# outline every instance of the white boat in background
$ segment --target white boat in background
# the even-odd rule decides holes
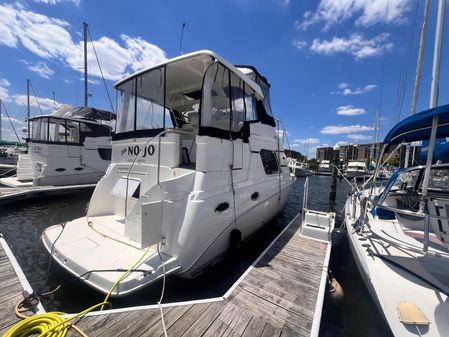
[[[310,170],[309,167],[308,163],[302,162],[297,162],[295,166],[295,175],[298,177],[304,177],[309,176],[313,174],[313,171]]]
[[[275,121],[272,115],[268,81],[251,66],[234,66],[213,52],[200,51],[181,56],[134,74],[114,85],[117,91],[117,122],[112,144],[112,161],[96,188],[90,201],[86,216],[61,225],[52,226],[43,231],[42,240],[52,258],[68,271],[93,288],[105,293],[111,290],[113,296],[124,296],[152,283],[169,273],[187,277],[194,277],[275,217],[284,206],[295,178],[290,175],[284,150],[275,128]],[[113,285],[131,267],[130,274],[113,289]]]
[[[349,161],[347,164],[345,171],[345,177],[348,179],[360,178],[367,177],[370,175],[367,169],[366,163],[362,161]]]
[[[32,181],[32,185],[43,186],[54,186],[97,183],[104,174],[110,162],[111,156],[111,120],[116,117],[107,111],[89,107],[74,107],[67,105],[50,114],[30,118],[31,131],[28,146],[28,153],[19,155],[17,170],[17,176],[13,178],[4,178],[0,180],[3,184],[11,186],[21,186],[24,181]]]
[[[409,117],[394,127],[386,137],[384,142],[386,147],[407,142],[430,139],[427,165],[402,169],[393,174],[384,189],[374,187],[359,192],[355,188],[345,204],[345,219],[348,230],[350,245],[355,260],[371,294],[395,336],[449,336],[449,164],[431,165],[436,136],[449,137],[449,105],[444,105]]]
[[[304,177],[309,176],[313,174],[313,171],[310,170],[308,164],[304,162],[300,162],[296,159],[288,157],[287,159],[288,161],[288,166],[292,174],[293,174],[297,177]]]

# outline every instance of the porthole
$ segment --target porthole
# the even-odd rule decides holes
[[[254,202],[255,201],[259,198],[259,194],[258,192],[254,192],[251,196],[251,198]]]
[[[67,169],[63,168],[58,168],[56,169],[55,170],[55,171],[59,172],[63,172]]]
[[[76,171],[81,171],[85,168],[81,167],[77,167],[73,169]]]
[[[221,203],[215,208],[215,212],[218,213],[222,213],[226,211],[229,207],[229,203],[227,202],[222,202],[224,203]]]

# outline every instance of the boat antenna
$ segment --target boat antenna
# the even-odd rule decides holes
[[[182,27],[180,41],[180,55],[183,55],[183,38],[184,32],[186,25],[185,21],[184,23],[183,21]]]
[[[55,91],[53,91],[53,100],[55,105],[56,105],[55,96]]]
[[[88,24],[85,22],[83,22],[84,40],[84,106],[87,107],[88,105],[88,74],[87,55],[87,36]]]

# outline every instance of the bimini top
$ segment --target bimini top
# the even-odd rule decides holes
[[[430,139],[430,135],[431,133],[433,116],[438,115],[438,125],[436,137],[437,138],[449,137],[449,105],[444,105],[420,112],[405,119],[392,128],[385,138],[384,140],[384,144],[391,145],[398,144],[404,142],[410,142]]]
[[[108,111],[95,108],[91,107],[74,107],[70,105],[65,105],[48,115],[36,116],[29,119],[31,120],[36,119],[44,117],[54,117],[66,119],[80,119],[92,121],[110,121],[116,119],[116,115]]]
[[[259,97],[263,99],[264,95],[259,85],[248,76],[239,69],[215,53],[209,50],[201,50],[170,59],[150,67],[137,72],[117,82],[113,86],[114,88],[134,77],[138,76],[140,74],[145,73],[151,70],[173,63],[191,58],[198,57],[212,58],[216,60],[221,63],[237,75],[241,79],[252,88]],[[244,67],[249,68],[248,65]]]

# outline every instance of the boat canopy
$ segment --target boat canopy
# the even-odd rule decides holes
[[[411,116],[405,119],[392,128],[385,138],[384,143],[388,146],[405,142],[410,142],[430,139],[432,128],[432,121],[434,116],[438,116],[438,121],[436,134],[436,138],[449,137],[449,105],[444,105],[438,107],[426,110]]]
[[[116,119],[116,115],[108,111],[91,107],[76,107],[69,105],[63,105],[62,107],[48,115],[42,116],[38,116],[30,118],[30,120],[42,117],[54,117],[66,119],[81,119],[100,122],[104,121],[108,122]]]
[[[134,74],[115,84],[117,92],[117,124],[112,140],[147,137],[152,137],[169,128],[179,128],[188,129],[200,136],[210,136],[225,139],[235,139],[240,138],[247,142],[249,135],[249,124],[257,121],[275,127],[275,121],[272,115],[269,92],[270,85],[265,78],[259,74],[255,68],[248,66],[236,67],[214,53],[209,51],[202,51],[180,56]]]

